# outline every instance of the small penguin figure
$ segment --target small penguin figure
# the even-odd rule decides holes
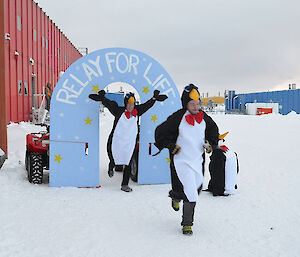
[[[218,149],[215,149],[211,155],[210,158],[209,170],[211,178],[209,182],[208,189],[204,190],[211,192],[215,196],[227,196],[235,194],[235,189],[237,189],[237,176],[239,169],[237,153],[229,149],[225,144],[225,139],[224,139],[229,132],[219,135]],[[207,153],[210,153],[210,145],[206,143],[205,147],[204,147]]]

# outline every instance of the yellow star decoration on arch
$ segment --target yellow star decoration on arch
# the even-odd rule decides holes
[[[151,91],[149,89],[148,87],[143,87],[142,93],[143,92],[146,94]]]
[[[85,121],[85,125],[90,124],[91,125],[92,118],[91,120],[88,116],[84,121]]]
[[[98,85],[94,86],[93,87],[92,92],[99,93],[97,92],[101,90],[99,88]]]
[[[157,119],[156,115],[151,115],[152,119],[151,117],[151,121],[153,121],[155,123],[158,118]]]
[[[63,159],[60,155],[59,153],[59,155],[55,155],[55,157],[54,161],[57,161],[59,164],[62,159]]]
[[[170,164],[170,158],[168,157],[166,159],[168,164],[169,162]]]

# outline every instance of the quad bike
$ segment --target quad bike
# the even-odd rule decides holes
[[[25,165],[27,172],[28,182],[35,184],[42,184],[43,178],[44,169],[49,169],[49,136],[50,138],[49,129],[49,125],[42,125],[47,127],[47,131],[42,131],[38,133],[31,133],[26,136],[26,146]]]

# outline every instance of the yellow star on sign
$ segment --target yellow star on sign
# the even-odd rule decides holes
[[[101,90],[99,88],[97,84],[95,87],[94,85],[92,91],[96,93],[99,93],[97,92]]]
[[[170,158],[167,157],[166,159],[169,164],[170,162]]]
[[[55,160],[53,161],[57,161],[59,164],[62,159],[63,159],[60,155],[59,153],[59,155],[55,155]]]
[[[143,92],[146,94],[151,91],[149,89],[148,87],[143,87],[142,93]]]
[[[151,121],[153,121],[155,123],[158,118],[157,119],[156,115],[150,115],[152,116]]]
[[[85,125],[90,124],[91,125],[92,118],[91,120],[88,116],[84,121],[85,121]]]

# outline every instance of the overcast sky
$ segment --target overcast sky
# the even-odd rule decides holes
[[[297,88],[300,88],[300,0],[294,0],[150,0],[57,0],[36,0],[43,9],[57,25],[77,47],[88,47],[90,52],[96,50],[109,47],[125,47],[141,51],[149,55],[162,64],[180,89],[190,82],[199,86],[200,91],[212,94],[223,93],[225,89],[235,89],[238,93],[271,90],[287,89],[289,83],[297,83]]]

